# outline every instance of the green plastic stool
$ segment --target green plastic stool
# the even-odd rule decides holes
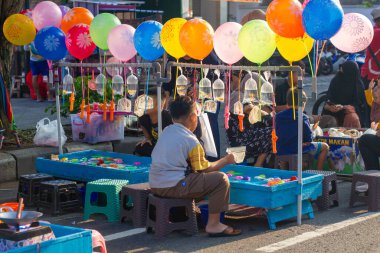
[[[100,213],[107,215],[108,221],[112,222],[120,220],[120,199],[119,195],[121,190],[123,186],[128,184],[128,180],[101,179],[87,183],[86,190],[85,205],[83,219],[88,220],[91,214]],[[98,206],[100,200],[99,196],[96,204],[91,204],[91,194],[95,192],[98,193],[104,193],[106,197],[106,202],[105,206]]]

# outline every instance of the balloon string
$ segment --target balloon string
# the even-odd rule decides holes
[[[294,121],[296,119],[295,110],[295,101],[294,92],[293,77],[293,71],[290,71],[291,85],[292,100],[293,110],[293,117]],[[292,62],[288,62],[290,63],[290,66],[292,66]]]
[[[322,55],[322,53],[326,44],[326,41],[324,41],[322,47],[321,52],[318,58],[317,68],[317,72],[319,67],[319,66]]]
[[[103,99],[105,103],[106,101],[106,78],[104,78],[103,81],[103,93],[104,93],[103,95]],[[104,51],[104,64],[106,64],[106,51]],[[105,76],[105,67],[103,67],[102,71]]]
[[[196,69],[194,69],[193,72],[193,100],[196,101],[196,84],[197,80],[196,75]]]
[[[313,78],[314,74],[313,67],[309,53],[307,49],[307,47],[304,39],[301,41],[303,41],[303,45],[305,49],[305,51],[307,54],[309,64],[311,71],[311,75]]]
[[[261,86],[262,88],[261,81],[262,81],[261,78],[261,62],[258,66],[259,81],[258,90],[259,90],[258,95],[259,101],[259,105],[260,113],[261,111],[261,98],[262,100],[261,93]],[[263,120],[262,119],[261,117],[261,113],[259,115],[259,121]]]
[[[84,81],[83,72],[84,74],[83,69],[83,61],[79,62],[81,63],[81,75],[82,91],[82,98],[85,99],[85,90]]]
[[[126,81],[127,83],[126,72],[126,68],[124,65],[124,98],[128,97],[127,96],[127,88]]]
[[[241,82],[241,78],[242,70],[240,70],[238,77],[238,102],[242,101],[241,100],[241,96],[240,91],[241,93],[241,86],[240,88]],[[240,111],[239,114],[241,113]]]
[[[174,90],[174,100],[176,98],[177,88],[177,80],[178,76],[179,66],[176,67],[176,74],[175,83],[174,87],[175,85]],[[177,59],[177,64],[179,61],[179,59]]]
[[[318,39],[316,43],[315,56],[314,63],[315,69],[314,74],[315,72],[315,76],[317,76],[317,72],[318,68],[317,64],[318,60],[317,60],[319,56],[319,43]]]
[[[226,93],[225,113],[224,112],[225,120],[225,129],[227,129],[229,128],[229,124],[230,106],[230,87],[231,79],[232,69],[230,64],[230,69],[228,71],[228,83],[226,79],[226,86],[227,86],[225,91]]]
[[[202,61],[200,61],[201,66],[200,71],[200,80],[203,80],[204,76],[204,73],[202,65]],[[202,98],[200,98],[200,100],[202,111],[203,113],[204,111],[204,103],[205,99],[204,94]]]
[[[146,85],[146,92],[145,103],[144,114],[146,114],[147,107],[148,101],[148,91],[149,87],[150,73],[150,68],[148,68],[147,78]]]

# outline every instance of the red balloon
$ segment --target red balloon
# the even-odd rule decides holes
[[[70,54],[74,56],[76,58],[82,61],[84,59],[90,56],[94,51],[96,47],[96,46],[93,42],[90,36],[89,30],[90,26],[85,24],[77,24],[70,29],[66,35],[66,39],[65,40],[66,46]]]

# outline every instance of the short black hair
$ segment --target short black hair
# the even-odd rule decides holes
[[[295,88],[291,89],[289,89],[287,93],[286,99],[288,107],[289,106],[293,106],[293,99],[292,92],[294,92],[294,105],[297,106],[298,104],[298,98],[297,89]],[[305,102],[306,102],[307,98],[306,92],[302,91],[302,101]]]
[[[194,102],[191,97],[187,96],[177,96],[175,100],[170,103],[169,110],[173,119],[180,119],[184,117],[187,117],[192,112],[194,104]]]

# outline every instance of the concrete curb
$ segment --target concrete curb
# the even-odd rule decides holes
[[[14,157],[10,154],[4,153],[0,153],[0,182],[16,180],[17,176],[17,170],[16,161]]]
[[[0,152],[0,183],[16,180],[22,175],[36,173],[35,160],[38,157],[50,157],[51,154],[58,154],[58,148],[52,147],[31,147],[33,148],[28,148],[16,150]],[[128,137],[121,141],[105,142],[92,145],[85,143],[74,142],[66,144],[63,148],[64,153],[68,153],[91,149],[110,152],[115,152],[128,154],[132,154],[137,143],[142,140],[142,137]]]

